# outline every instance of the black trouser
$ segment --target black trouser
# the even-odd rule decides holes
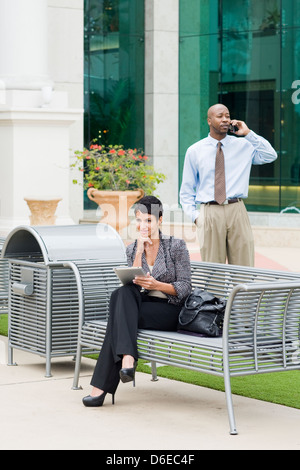
[[[108,393],[115,393],[119,383],[119,372],[121,368],[123,355],[132,355],[137,361],[138,357],[137,344],[137,332],[138,328],[170,331],[176,331],[178,322],[178,317],[181,307],[169,303],[164,299],[155,298],[143,293],[132,284],[121,287],[114,291],[111,296],[109,308],[109,317],[106,334],[98,359],[91,382],[91,385],[96,387]]]

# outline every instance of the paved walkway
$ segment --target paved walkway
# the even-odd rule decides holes
[[[255,255],[255,267],[267,269],[282,270],[296,272],[300,272],[300,248],[290,247],[292,248],[286,247],[287,248],[279,247],[262,247],[256,246]],[[201,260],[199,249],[199,247],[196,243],[187,244],[190,252],[191,259],[196,260]]]
[[[194,451],[223,449],[244,450],[300,450],[300,410],[242,397],[234,396],[234,403],[238,432],[237,436],[230,436],[224,393],[162,378],[153,384],[148,374],[137,373],[135,389],[131,384],[120,384],[116,397],[116,404],[112,407],[109,395],[102,408],[87,409],[82,406],[81,399],[91,391],[89,384],[95,361],[84,358],[80,382],[83,390],[77,391],[71,390],[74,364],[70,358],[54,359],[52,367],[53,378],[44,378],[45,366],[44,359],[32,354],[16,351],[14,357],[18,367],[7,367],[5,359],[7,339],[0,336],[0,450],[22,449],[35,450],[76,450],[101,449],[112,456],[126,450],[131,451],[133,455],[140,450],[164,451],[179,450]],[[300,255],[300,249],[273,249],[257,248],[256,264],[260,267],[297,271]],[[190,246],[191,258],[198,258],[197,247]]]

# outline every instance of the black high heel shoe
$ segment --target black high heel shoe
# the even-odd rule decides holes
[[[137,363],[137,361],[134,362],[134,367],[130,368],[122,368],[119,373],[120,377],[120,380],[124,383],[130,382],[133,381],[133,385],[135,388],[135,374]]]
[[[82,401],[85,407],[99,407],[103,405],[106,394],[104,391],[100,396],[93,397],[91,396],[90,395],[83,398]],[[112,394],[112,404],[114,404],[114,394]]]

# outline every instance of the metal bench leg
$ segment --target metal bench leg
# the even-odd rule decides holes
[[[151,361],[152,378],[152,381],[158,381],[157,372],[156,362],[155,361]]]
[[[67,266],[73,270],[76,280],[78,292],[78,305],[79,309],[78,332],[77,347],[76,356],[75,369],[74,374],[73,385],[72,390],[79,390],[83,387],[78,386],[80,370],[81,366],[82,348],[83,350],[80,340],[81,336],[81,329],[83,325],[84,321],[84,315],[83,294],[83,290],[81,280],[81,278],[78,267],[72,262],[66,262],[63,266]]]
[[[80,390],[83,388],[80,386],[78,386],[80,372],[81,364],[82,350],[82,346],[79,344],[78,344],[76,356],[75,369],[72,389],[75,390]]]
[[[228,335],[228,329],[229,317],[227,314],[229,308],[229,312],[232,305],[232,299],[231,301],[227,301],[227,303],[223,328],[223,368],[224,380],[225,392],[230,429],[230,434],[234,435],[238,434],[236,428],[234,412],[232,398],[231,386],[230,375],[229,354]]]
[[[51,355],[47,353],[46,358],[46,373],[45,377],[49,378],[52,377],[51,370]]]
[[[47,284],[47,299],[46,322],[46,329],[47,327],[46,334],[46,373],[45,377],[52,377],[51,370],[51,361],[52,337],[51,339],[52,333],[52,312],[51,308],[52,304],[52,297],[51,299],[52,293],[52,276],[50,276],[50,271],[48,267]]]
[[[233,435],[237,435],[238,433],[236,427],[234,412],[232,398],[231,388],[230,377],[226,374],[224,372],[225,397],[226,395],[227,408],[229,421],[230,429],[230,434]]]
[[[8,366],[17,366],[17,363],[14,363],[13,360],[13,349],[9,344],[8,346]]]

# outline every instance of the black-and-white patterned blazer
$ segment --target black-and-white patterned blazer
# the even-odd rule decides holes
[[[169,302],[176,305],[183,303],[186,297],[190,294],[192,289],[191,282],[191,275],[190,256],[185,241],[181,239],[167,236],[160,234],[160,241],[158,253],[152,271],[152,276],[159,281],[172,284],[177,292],[177,296],[167,295]],[[128,265],[132,267],[136,254],[137,240],[135,242],[129,245],[126,250]],[[150,270],[146,260],[145,253],[142,254],[142,268],[148,273]]]

